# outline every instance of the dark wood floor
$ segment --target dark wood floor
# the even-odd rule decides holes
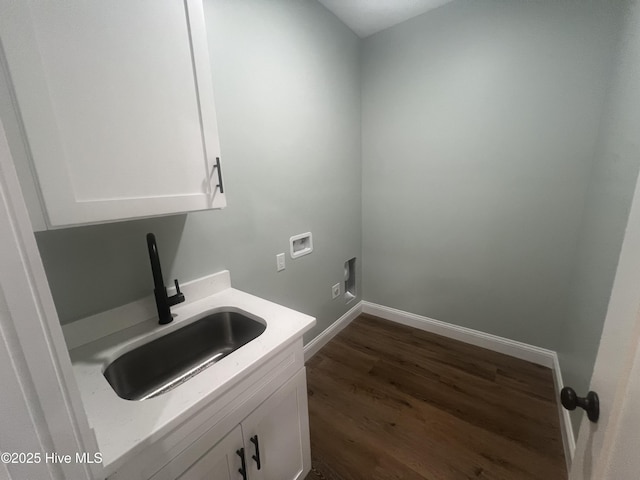
[[[306,480],[448,479],[536,479],[553,480],[567,477],[551,370],[511,357],[362,314],[307,363],[312,457],[313,469]]]

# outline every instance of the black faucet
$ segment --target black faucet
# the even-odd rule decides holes
[[[167,294],[167,290],[164,284],[155,236],[153,233],[148,233],[146,237],[154,282],[154,292],[158,314],[160,324],[169,324],[173,319],[170,309],[171,306],[184,302],[185,298],[180,290],[178,280],[174,280],[177,294],[169,297]]]

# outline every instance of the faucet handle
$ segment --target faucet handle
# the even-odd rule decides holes
[[[179,303],[181,303],[185,301],[185,297],[180,290],[180,288],[177,278],[176,280],[175,278],[174,283],[176,290],[176,294],[172,296],[167,298],[167,299],[169,306],[173,306]]]

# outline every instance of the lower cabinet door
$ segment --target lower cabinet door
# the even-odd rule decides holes
[[[241,424],[245,450],[248,480],[303,480],[311,468],[306,378],[305,369],[303,368],[247,417]]]
[[[242,468],[241,458],[238,453],[243,446],[241,428],[239,425],[199,458],[195,458],[199,449],[192,446],[179,455],[155,475],[150,480],[242,480],[244,476],[238,471]]]

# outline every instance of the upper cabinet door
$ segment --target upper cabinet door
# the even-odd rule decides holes
[[[225,207],[226,201],[219,185],[222,179],[216,168],[216,158],[220,156],[209,55],[201,0],[76,0],[55,1],[34,0],[0,0],[0,36],[17,105],[50,226],[62,226]]]

